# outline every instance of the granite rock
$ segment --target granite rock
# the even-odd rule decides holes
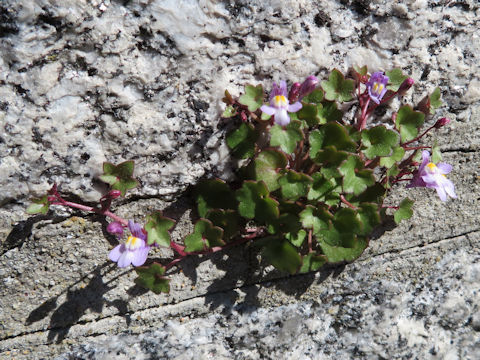
[[[2,0],[0,7],[0,295],[0,358],[32,359],[61,358],[133,358],[212,356],[220,358],[325,358],[424,358],[475,359],[479,357],[479,259],[480,78],[479,3],[473,0],[408,1],[358,0],[294,1],[134,0]],[[134,274],[114,268],[105,255],[116,241],[104,232],[105,222],[99,218],[55,208],[54,216],[28,217],[24,212],[30,197],[40,195],[57,181],[64,193],[96,201],[104,190],[97,182],[103,161],[135,160],[140,186],[114,209],[122,216],[142,221],[150,211],[163,208],[167,215],[181,220],[174,235],[178,239],[191,229],[190,212],[191,200],[185,190],[204,176],[232,177],[232,164],[223,137],[230,124],[220,119],[222,91],[239,94],[246,83],[270,85],[273,80],[297,81],[312,74],[325,78],[334,66],[345,72],[350,66],[367,64],[372,71],[400,67],[417,81],[402,102],[417,101],[438,86],[445,102],[437,114],[453,119],[449,127],[436,133],[446,161],[455,165],[451,178],[460,198],[445,204],[436,199],[433,190],[396,188],[390,201],[394,203],[407,195],[417,200],[412,220],[378,235],[358,262],[302,276],[288,277],[262,265],[252,249],[233,249],[209,258],[188,260],[172,278],[172,292],[167,296],[146,294],[133,285]],[[157,257],[169,255],[159,250]]]

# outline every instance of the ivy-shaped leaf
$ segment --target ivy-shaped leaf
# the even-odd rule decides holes
[[[322,267],[328,260],[326,256],[322,255],[318,255],[314,253],[310,253],[302,257],[302,265],[299,271],[299,273],[306,273],[312,271],[316,271]]]
[[[389,78],[389,83],[388,81],[387,89],[395,92],[399,89],[401,85],[408,77],[408,76],[403,74],[401,69],[397,68],[386,72],[386,76]]]
[[[225,182],[219,179],[212,179],[210,180],[204,180],[197,185],[194,191],[194,195],[196,198],[198,210],[200,217],[205,217],[208,211],[212,209],[236,209],[237,205],[234,192],[230,188]]]
[[[326,178],[323,174],[319,173],[312,174],[313,182],[308,192],[307,199],[312,200],[321,201],[329,205],[334,205],[340,201],[339,194],[341,191],[341,184],[339,184],[335,178]]]
[[[369,186],[365,191],[358,195],[353,195],[347,194],[346,199],[351,203],[356,206],[358,206],[362,203],[375,203],[380,204],[382,203],[386,193],[386,188],[379,183],[375,183],[373,186]]]
[[[216,246],[222,246],[226,244],[222,239],[223,235],[223,231],[221,228],[214,226],[209,220],[205,219],[199,219],[195,225],[194,230],[192,234],[186,236],[184,241],[185,245],[185,252],[189,252],[202,251],[210,248]]]
[[[339,246],[331,245],[322,239],[318,242],[320,247],[330,263],[346,262],[350,262],[354,260],[360,256],[368,245],[368,239],[361,237],[351,237],[348,242],[346,240],[344,246]]]
[[[284,239],[278,238],[274,238],[267,242],[263,250],[262,255],[264,257],[276,268],[279,270],[287,272],[291,274],[295,274],[302,264],[302,260],[299,254],[295,248],[291,243]]]
[[[161,211],[157,211],[147,216],[147,221],[145,225],[145,229],[147,232],[147,244],[149,245],[156,244],[161,246],[170,247],[170,235],[169,230],[174,226],[175,222],[173,220],[163,216]]]
[[[400,131],[401,139],[403,143],[407,142],[414,139],[418,134],[419,128],[423,125],[425,116],[422,112],[415,111],[408,105],[403,105],[399,110],[396,117],[395,124],[396,128]]]
[[[238,114],[236,110],[232,105],[228,105],[222,114],[222,117],[225,118],[230,118]]]
[[[323,101],[324,95],[323,89],[317,88],[310,93],[304,97],[302,98],[302,102],[306,103],[315,104],[319,104]]]
[[[322,124],[329,122],[338,122],[342,119],[343,115],[342,111],[338,110],[337,105],[335,101],[323,101],[321,105],[323,106],[318,108],[318,113],[317,115],[319,119],[319,123]]]
[[[269,149],[261,152],[254,161],[251,166],[251,171],[253,168],[252,178],[258,181],[264,181],[270,191],[273,192],[279,188],[278,180],[281,176],[278,171],[285,168],[287,164],[287,159],[284,153],[273,149]]]
[[[380,219],[379,206],[374,203],[361,203],[358,212],[357,217],[362,224],[362,231],[358,233],[360,235],[369,236],[375,227],[380,224]]]
[[[317,164],[321,165],[320,171],[323,176],[328,179],[333,178],[331,177],[337,178],[342,176],[338,168],[341,163],[349,157],[349,153],[342,151],[337,151],[334,146],[328,146],[322,150],[317,153],[317,156],[312,160]]]
[[[250,181],[245,181],[240,189],[236,193],[236,197],[239,202],[238,210],[240,215],[248,219],[255,219],[260,222],[269,222],[279,217],[278,203],[270,197],[268,189],[263,181],[258,182]]]
[[[30,205],[29,205],[27,209],[26,210],[27,214],[33,215],[34,214],[45,214],[48,212],[50,203],[49,203],[47,194],[44,196],[40,198],[34,198],[30,200],[34,203]]]
[[[406,198],[400,203],[399,208],[395,211],[394,216],[394,220],[396,224],[398,224],[403,220],[409,219],[413,214],[412,205],[413,207],[414,201],[409,199],[410,198]]]
[[[134,169],[134,161],[126,161],[117,165],[111,164],[113,163],[104,162],[103,167],[103,175],[99,176],[101,180],[111,185],[112,189],[120,191],[122,196],[125,196],[126,191],[130,189],[135,188],[138,184],[137,180],[132,177]]]
[[[405,152],[404,148],[399,146],[399,147],[394,148],[393,153],[388,157],[382,157],[380,160],[380,165],[385,167],[389,169],[395,164],[403,159]]]
[[[335,69],[331,72],[328,81],[324,81],[320,84],[325,92],[325,98],[330,101],[337,100],[341,102],[344,102],[352,100],[352,95],[354,88],[354,81],[349,79],[345,79],[342,73],[339,70]]]
[[[340,166],[339,170],[343,177],[343,188],[344,192],[349,193],[353,193],[354,195],[358,195],[364,191],[367,187],[374,184],[375,180],[373,175],[373,171],[369,169],[364,169],[364,164],[358,156],[349,156],[349,158]]]
[[[222,229],[223,229],[223,240],[228,241],[238,234],[239,228],[239,216],[237,212],[233,210],[226,210],[216,209],[208,211],[206,218],[211,221],[213,225]]]
[[[152,291],[156,294],[165,293],[169,293],[170,289],[169,280],[163,276],[166,270],[163,266],[155,262],[148,266],[136,267],[135,270],[138,276],[134,281],[138,285],[144,288],[148,289]]]
[[[378,156],[388,156],[392,153],[392,149],[399,144],[399,135],[394,131],[386,129],[386,126],[380,125],[369,129],[363,130],[361,134],[362,138],[362,142],[366,149],[362,151],[368,159],[372,159]]]
[[[363,76],[367,75],[368,71],[368,69],[366,65],[365,65],[362,67],[361,67],[354,65],[353,68],[356,73],[361,76]]]
[[[243,123],[237,128],[233,130],[227,134],[226,138],[226,142],[229,147],[232,151],[232,155],[238,158],[242,159],[249,158],[253,156],[255,152],[255,144],[257,140],[259,135],[257,130],[251,124]]]
[[[430,95],[430,107],[429,111],[432,116],[435,113],[436,109],[440,107],[442,104],[441,97],[441,93],[439,88],[437,87]]]
[[[320,109],[322,109],[322,104],[316,104],[304,103],[303,101],[303,105],[302,107],[296,114],[300,120],[304,120],[309,127],[314,127],[319,124],[321,123],[325,123],[325,121],[322,122],[319,116]]]
[[[300,128],[301,128],[301,123],[298,121],[292,121],[284,128],[278,125],[274,125],[270,131],[271,136],[270,143],[271,146],[279,146],[284,152],[289,154],[293,153],[296,148],[299,141],[303,139],[303,133]]]
[[[244,105],[247,106],[249,111],[254,112],[262,106],[263,102],[264,95],[263,88],[261,84],[256,86],[248,85],[245,86],[245,94],[241,95],[239,99],[239,102]]]
[[[300,220],[304,228],[308,229],[312,229],[314,234],[315,234],[324,229],[328,229],[333,218],[333,216],[329,213],[327,209],[323,207],[316,208],[310,205],[307,205],[304,210],[300,214]]]
[[[346,128],[339,124],[334,122],[330,122],[311,132],[309,137],[310,147],[310,157],[313,161],[321,149],[330,146],[334,146],[338,150],[342,150],[351,152],[355,151],[357,145],[350,137]]]
[[[307,195],[309,187],[313,180],[311,177],[305,174],[291,170],[287,170],[283,176],[279,178],[278,182],[281,188],[281,192],[283,199],[288,200],[296,200]]]

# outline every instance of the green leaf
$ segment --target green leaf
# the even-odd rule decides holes
[[[337,151],[334,146],[329,146],[318,152],[317,156],[312,160],[317,164],[321,165],[320,172],[325,178],[329,179],[333,177],[337,178],[342,176],[338,169],[339,165],[346,159],[349,157],[349,153],[342,151]]]
[[[353,68],[355,72],[361,76],[363,76],[367,75],[368,71],[368,69],[366,65],[362,66],[364,67],[355,66],[354,64]]]
[[[373,186],[369,186],[366,190],[357,196],[353,195],[347,196],[347,200],[351,203],[357,206],[361,203],[378,203],[376,204],[382,203],[386,193],[386,188],[379,183],[375,183]]]
[[[189,252],[202,251],[209,248],[217,246],[222,246],[226,244],[222,239],[223,233],[222,229],[213,225],[209,220],[205,219],[199,219],[195,225],[194,230],[192,234],[186,236],[184,241],[185,245],[185,252]]]
[[[333,217],[328,211],[325,207],[320,207],[316,208],[308,204],[305,209],[300,213],[300,220],[304,228],[308,229],[312,229],[314,234],[317,234],[320,230],[324,229],[328,229],[330,224]]]
[[[318,115],[320,111],[321,108],[322,110],[322,104],[312,104],[302,102],[303,107],[296,113],[299,119],[305,121],[309,127],[313,127],[321,123],[324,123],[325,121],[322,122],[319,116]]]
[[[36,214],[45,214],[48,212],[50,203],[49,203],[47,194],[44,196],[40,198],[34,198],[30,200],[34,203],[30,205],[29,205],[27,209],[26,208],[26,213],[31,215]]]
[[[358,195],[364,191],[367,187],[374,184],[375,180],[373,175],[373,171],[369,169],[363,169],[364,165],[360,158],[360,157],[351,155],[339,168],[339,172],[343,175],[343,188],[344,192],[349,193],[353,193],[354,195]]]
[[[262,106],[263,102],[264,94],[262,85],[253,86],[251,85],[245,85],[245,94],[239,97],[239,102],[244,105],[247,106],[249,111],[254,112]]]
[[[337,203],[341,200],[339,198],[339,194],[341,191],[341,186],[335,178],[326,178],[323,174],[319,173],[312,174],[313,182],[307,195],[307,199],[310,200],[322,201],[328,205],[332,205]]]
[[[297,121],[292,121],[283,129],[280,125],[275,125],[271,128],[270,132],[271,136],[270,143],[271,146],[279,146],[284,152],[289,154],[293,153],[296,148],[299,141],[303,139],[303,132],[300,130],[301,126],[301,122]]]
[[[197,185],[194,191],[194,195],[196,198],[199,216],[204,218],[208,211],[212,209],[236,209],[237,205],[234,192],[230,188],[225,182],[219,179],[203,180]]]
[[[348,233],[359,234],[363,229],[363,225],[361,221],[357,216],[357,212],[350,208],[343,208],[338,211],[334,214],[333,224],[336,229],[341,233]]]
[[[328,81],[322,81],[321,85],[325,92],[325,98],[330,101],[337,100],[341,102],[344,102],[352,100],[352,95],[354,88],[354,81],[349,79],[345,79],[342,73],[335,68],[330,75]]]
[[[253,156],[255,152],[255,143],[257,140],[259,135],[252,124],[242,123],[238,128],[232,131],[227,134],[226,139],[227,144],[232,151],[232,155],[238,158],[243,159],[248,158]]]
[[[223,118],[230,118],[236,115],[237,113],[236,109],[231,105],[228,105],[224,111],[222,115]]]
[[[405,198],[400,204],[398,210],[395,211],[394,216],[394,220],[396,224],[398,224],[403,220],[409,219],[413,214],[412,205],[413,207],[414,201],[409,199],[410,198]]]
[[[407,75],[403,75],[402,70],[397,68],[386,72],[386,75],[389,79],[388,86],[387,84],[387,89],[395,92],[399,90],[400,85],[409,77]]]
[[[302,98],[302,102],[307,103],[315,104],[319,104],[323,101],[324,95],[324,93],[322,89],[318,88],[319,89],[316,89],[309,94]]]
[[[355,142],[352,141],[345,127],[335,122],[330,122],[311,132],[309,137],[310,147],[310,157],[312,160],[316,157],[320,150],[329,146],[334,146],[338,150],[342,150],[352,152],[354,152],[357,146]]]
[[[134,161],[126,161],[116,165],[106,162],[103,165],[103,169],[104,173],[100,177],[101,180],[111,185],[112,189],[120,191],[122,196],[125,196],[126,191],[130,189],[135,188],[138,184],[137,180],[132,177],[134,169]]]
[[[337,105],[335,101],[323,101],[321,105],[323,107],[319,107],[317,116],[319,119],[319,124],[323,124],[327,122],[337,122],[341,120],[343,116],[343,112],[339,110],[338,111]]]
[[[380,160],[380,165],[385,167],[389,169],[395,164],[403,159],[405,152],[404,148],[399,146],[399,147],[394,148],[393,152],[390,157],[382,157]]]
[[[305,174],[291,170],[287,170],[283,176],[277,181],[281,187],[281,192],[283,199],[288,200],[296,200],[307,195],[309,187],[313,180],[311,177]]]
[[[314,253],[310,253],[302,257],[302,265],[299,271],[299,273],[306,273],[312,271],[316,271],[322,267],[328,260],[326,256],[322,255],[318,255]]]
[[[442,104],[441,97],[441,93],[439,88],[437,86],[430,96],[430,108],[429,110],[431,115],[433,115],[435,113],[436,109],[440,107]]]
[[[236,211],[232,210],[226,210],[216,209],[208,211],[206,218],[211,221],[213,225],[222,229],[223,229],[223,240],[227,241],[234,237],[238,233],[239,229],[239,215]]]
[[[369,129],[363,130],[361,134],[362,138],[362,142],[366,149],[362,151],[368,159],[372,159],[378,156],[388,156],[392,153],[392,149],[399,144],[399,135],[394,131],[386,129],[386,126],[380,125]]]
[[[442,160],[442,156],[441,153],[440,148],[437,143],[437,141],[435,141],[433,146],[432,147],[432,159],[431,157],[432,162],[436,164]]]
[[[278,180],[281,176],[278,171],[279,170],[285,168],[287,164],[287,159],[285,155],[281,152],[273,149],[269,149],[261,152],[257,157],[252,164],[253,168],[253,178],[258,181],[264,181],[270,191],[272,192],[279,188]]]
[[[402,142],[404,143],[414,139],[418,134],[418,129],[423,125],[425,116],[422,112],[415,111],[408,105],[403,105],[399,110],[396,117],[395,124],[396,127],[400,132]]]
[[[279,270],[287,272],[291,274],[295,274],[302,264],[302,260],[299,254],[293,245],[284,239],[279,238],[275,238],[267,242],[263,250],[262,256],[266,258],[273,266]]]
[[[170,289],[169,280],[161,275],[165,275],[166,268],[159,264],[155,262],[148,266],[136,267],[135,270],[138,276],[135,280],[136,284],[152,291],[156,294],[165,293],[169,293]]]
[[[350,238],[348,242],[346,241],[344,246],[337,246],[328,244],[325,240],[319,240],[318,242],[323,252],[328,259],[329,263],[348,262],[352,261],[360,256],[368,245],[368,239],[361,237],[353,237],[355,238]]]
[[[302,229],[301,229],[296,232],[292,232],[285,234],[286,239],[290,241],[293,245],[297,247],[301,247],[306,237],[306,231]]]
[[[379,205],[372,203],[362,203],[359,208],[357,217],[361,221],[363,230],[357,234],[363,235],[368,237],[376,226],[380,224],[380,220]]]
[[[240,189],[236,193],[236,197],[239,202],[238,210],[240,215],[248,219],[255,219],[260,222],[269,222],[279,217],[278,203],[270,197],[268,189],[263,181],[258,182],[250,181],[245,181]]]
[[[174,226],[175,222],[173,220],[163,216],[161,211],[157,211],[147,216],[145,228],[148,234],[147,239],[147,245],[157,244],[161,246],[170,247],[170,235],[169,230]]]

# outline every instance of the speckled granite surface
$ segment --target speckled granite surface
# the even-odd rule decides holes
[[[5,0],[0,3],[0,263],[0,359],[76,358],[191,358],[193,354],[206,358],[387,358],[478,359],[479,342],[479,268],[480,71],[480,7],[477,1],[257,1],[103,1]],[[145,213],[161,208],[174,218],[183,217],[175,236],[188,232],[190,199],[183,192],[206,173],[228,178],[231,164],[222,138],[227,124],[218,121],[224,89],[238,94],[245,83],[297,80],[311,74],[324,78],[334,66],[344,71],[353,64],[367,64],[371,70],[401,67],[417,81],[404,102],[420,98],[438,85],[445,103],[438,114],[452,118],[452,125],[437,134],[446,161],[454,165],[452,176],[459,199],[443,204],[425,189],[408,190],[417,201],[413,220],[381,235],[357,263],[312,274],[290,278],[260,266],[252,250],[232,249],[226,255],[187,262],[173,278],[170,296],[144,294],[132,285],[133,275],[116,269],[106,258],[112,239],[102,233],[102,220],[57,210],[54,217],[28,217],[23,213],[29,198],[46,190],[53,181],[61,182],[64,192],[91,200],[100,196],[94,180],[104,162],[134,159],[141,186],[116,209],[121,215],[142,220]],[[408,191],[398,188],[393,196],[404,197]]]

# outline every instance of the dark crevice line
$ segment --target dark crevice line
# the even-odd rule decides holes
[[[453,153],[457,152],[464,153],[480,153],[480,149],[470,148],[449,148],[445,149],[442,149],[442,152],[445,153]]]

